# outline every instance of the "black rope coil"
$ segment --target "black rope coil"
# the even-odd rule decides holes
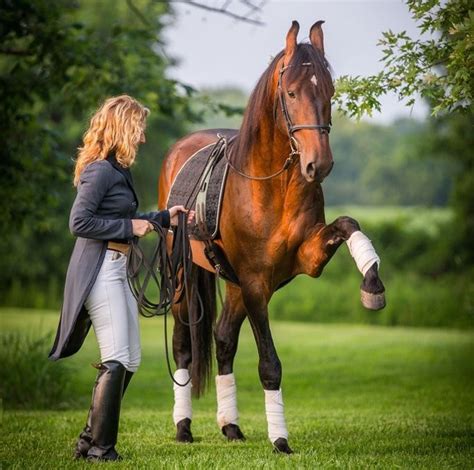
[[[143,317],[164,316],[164,332],[165,350],[168,372],[173,382],[181,387],[187,385],[191,379],[184,384],[178,383],[174,378],[170,362],[169,353],[167,323],[167,315],[173,304],[178,305],[176,315],[179,322],[191,328],[203,320],[205,314],[202,297],[193,282],[192,254],[188,231],[188,218],[186,213],[178,212],[178,225],[173,228],[173,240],[171,252],[167,249],[167,241],[168,231],[152,220],[149,221],[153,226],[157,239],[151,258],[148,260],[139,244],[139,238],[135,237],[132,243],[127,262],[127,277],[130,288],[137,302],[139,312]],[[204,173],[197,179],[193,189],[185,203],[185,207],[192,207],[196,201],[198,189],[205,180],[209,172],[212,172],[213,166],[209,165]],[[209,157],[215,164],[223,154],[226,155],[227,145],[226,137],[218,135],[218,139],[215,144]],[[154,283],[158,290],[159,296],[157,301],[151,300],[147,294],[150,282]],[[195,295],[199,308],[198,318],[192,318],[195,310],[191,307],[191,295]],[[183,301],[187,301],[188,321],[182,319],[181,306]],[[219,284],[217,280],[219,297],[223,305]],[[193,335],[189,334],[192,342]]]
[[[198,291],[196,294],[200,309],[199,318],[195,319],[191,318],[190,298],[192,285],[192,253],[188,233],[187,214],[181,211],[178,215],[178,225],[173,228],[173,243],[170,253],[167,246],[168,229],[164,228],[156,222],[150,220],[157,237],[157,239],[151,258],[147,259],[143,250],[139,244],[139,238],[135,237],[132,243],[127,262],[127,277],[130,288],[137,302],[139,312],[143,317],[164,316],[164,334],[166,361],[169,374],[173,382],[180,386],[186,386],[191,379],[183,384],[177,382],[174,378],[171,366],[168,342],[167,317],[172,304],[179,304],[178,317],[179,321],[190,328],[202,320],[204,313],[202,300]],[[158,301],[151,300],[147,294],[150,282],[154,283],[158,290]],[[181,318],[180,307],[183,301],[187,302],[189,318],[187,322]]]

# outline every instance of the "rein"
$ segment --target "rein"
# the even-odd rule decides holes
[[[224,155],[231,169],[240,175],[248,179],[262,181],[271,179],[281,174],[288,169],[293,162],[300,156],[300,152],[298,148],[298,143],[293,134],[298,130],[307,129],[314,129],[319,130],[321,134],[325,133],[329,134],[331,129],[331,122],[328,124],[300,124],[294,125],[289,112],[285,98],[282,81],[284,72],[289,68],[295,66],[290,64],[286,66],[284,65],[280,68],[277,87],[279,100],[283,116],[284,116],[289,138],[290,149],[290,153],[288,157],[285,161],[281,169],[271,175],[265,176],[255,176],[249,175],[236,168],[227,155],[227,143],[225,137],[220,137],[224,142]],[[300,64],[303,66],[311,66],[312,64],[308,62]],[[276,107],[274,106],[275,111],[273,116],[276,122]]]
[[[170,256],[167,249],[167,236],[168,230],[150,220],[157,237],[157,241],[151,257],[148,262],[136,236],[132,242],[127,262],[127,279],[133,295],[137,301],[139,313],[145,317],[164,316],[164,331],[165,353],[168,372],[173,382],[179,386],[186,386],[191,380],[192,374],[187,382],[183,384],[176,381],[172,372],[168,342],[168,334],[167,317],[172,304],[178,304],[183,301],[190,305],[189,288],[192,266],[192,256],[187,227],[187,215],[179,212],[178,219],[178,225],[174,231],[172,251]],[[191,318],[192,309],[188,308],[189,321],[185,322],[178,314],[180,322],[190,327],[200,322],[204,314],[202,300],[197,291],[200,310],[200,316],[196,319]],[[157,302],[152,301],[146,293],[151,280],[158,289],[159,298]]]
[[[131,245],[130,251],[127,262],[127,277],[130,288],[137,301],[139,313],[145,317],[165,315],[174,297],[176,287],[171,276],[172,266],[167,252],[166,239],[166,230],[152,221],[148,221],[153,225],[154,230],[158,236],[157,243],[149,262],[138,243],[138,237],[135,237]],[[156,303],[147,298],[146,291],[151,279],[159,289],[159,301]],[[142,281],[140,275],[143,270],[145,273]],[[160,273],[158,278],[157,272]]]
[[[268,180],[280,175],[282,173],[287,170],[290,166],[300,154],[298,150],[292,146],[291,151],[288,157],[285,161],[281,169],[274,173],[270,175],[266,176],[255,176],[249,175],[236,168],[230,159],[227,153],[227,141],[225,137],[220,136],[220,139],[223,139],[224,143],[224,155],[230,168],[240,175],[248,179],[261,181]]]

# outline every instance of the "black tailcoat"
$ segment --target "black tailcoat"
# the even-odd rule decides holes
[[[137,213],[138,203],[130,171],[119,164],[112,154],[107,159],[93,162],[86,166],[81,175],[76,197],[70,213],[69,227],[73,235],[77,237],[68,267],[65,284],[63,302],[57,334],[49,358],[55,360],[72,355],[80,349],[91,326],[91,321],[84,304],[95,282],[106,252],[107,241],[115,241],[129,244],[133,238],[131,218],[152,219],[167,229],[170,224],[169,211]]]

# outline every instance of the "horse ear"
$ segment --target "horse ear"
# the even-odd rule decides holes
[[[322,24],[325,22],[321,20],[319,21],[318,21],[311,27],[310,32],[310,40],[313,47],[321,51],[324,56],[324,40],[322,28]]]
[[[294,20],[287,34],[286,39],[285,55],[287,59],[285,64],[288,64],[296,49],[297,45],[297,37],[300,27],[298,22]]]

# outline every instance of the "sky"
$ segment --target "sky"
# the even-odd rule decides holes
[[[381,70],[382,65],[379,61],[382,55],[380,48],[376,46],[382,32],[390,29],[396,32],[406,30],[410,36],[417,36],[416,23],[412,20],[405,4],[400,0],[347,1],[289,0],[269,0],[264,6],[260,16],[266,25],[258,26],[238,21],[220,14],[206,11],[177,2],[173,5],[178,18],[164,31],[168,55],[179,59],[179,65],[172,70],[170,75],[197,88],[207,87],[236,86],[250,92],[271,60],[285,45],[285,38],[293,19],[300,23],[299,41],[308,41],[309,29],[315,21],[324,20],[325,52],[336,77],[343,75],[369,75]],[[426,113],[426,107],[421,103],[409,108],[398,102],[397,97],[392,95],[382,99],[382,112],[374,115],[372,120],[379,122],[389,122],[398,117],[423,117]],[[221,4],[222,0],[208,0],[209,5]]]

